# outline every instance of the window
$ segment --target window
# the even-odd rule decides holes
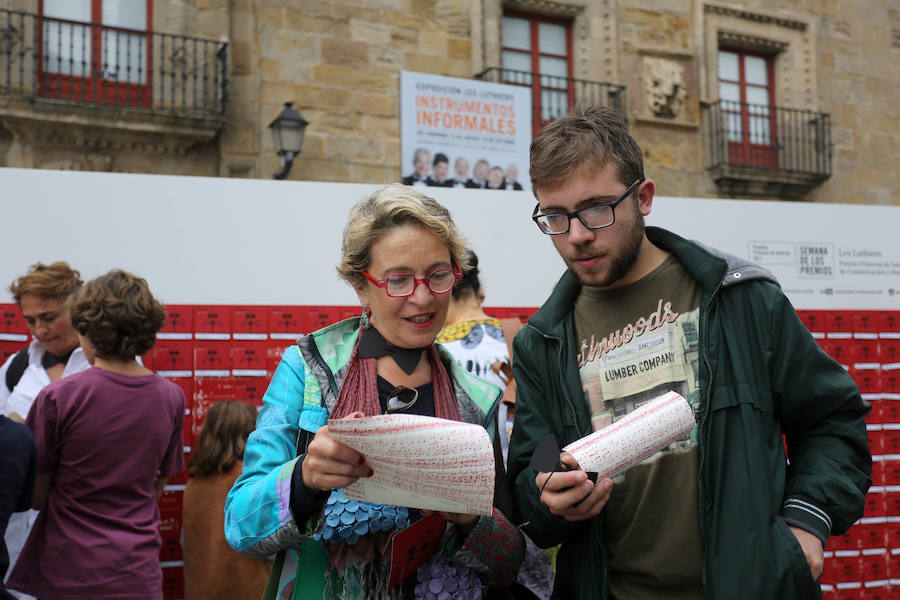
[[[39,11],[42,17],[39,30],[39,93],[44,96],[110,104],[141,106],[149,106],[150,38],[149,29],[152,22],[152,2],[147,0],[39,0]]]
[[[533,131],[537,132],[546,122],[567,112],[574,104],[574,91],[572,77],[572,41],[570,21],[523,13],[507,12],[502,19],[502,62],[504,83],[530,86],[533,91],[534,118]]]
[[[772,55],[758,54],[740,50],[720,50],[718,54],[718,90],[724,119],[730,163],[750,166],[775,167],[778,161],[776,140],[773,79],[774,63]]]

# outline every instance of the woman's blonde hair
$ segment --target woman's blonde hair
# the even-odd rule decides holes
[[[371,249],[374,243],[395,227],[403,225],[416,225],[429,230],[445,243],[450,253],[451,260],[465,272],[469,266],[470,254],[466,240],[456,227],[448,210],[435,200],[405,185],[392,184],[380,189],[354,206],[351,210],[348,222],[344,229],[341,262],[337,268],[339,276],[356,289],[362,288],[367,280],[359,272],[368,268],[371,263]]]
[[[194,453],[189,464],[188,470],[191,477],[204,477],[219,473],[227,473],[237,461],[242,460],[248,436],[255,428],[257,413],[255,406],[239,401],[227,400],[214,403],[209,410],[202,425]]]
[[[30,266],[27,274],[20,277],[13,281],[9,288],[16,303],[19,304],[22,296],[28,294],[43,298],[52,298],[63,302],[82,286],[83,282],[78,271],[71,268],[67,262],[58,261],[47,265],[39,262]]]

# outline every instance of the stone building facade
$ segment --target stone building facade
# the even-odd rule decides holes
[[[85,100],[84,88],[74,88],[82,100],[50,97],[27,77],[48,50],[49,31],[22,19],[51,7],[51,0],[5,0],[0,11],[0,166],[267,178],[280,167],[267,126],[287,100],[310,122],[301,154],[296,158],[289,179],[385,183],[400,179],[400,73],[405,70],[466,78],[503,66],[508,48],[504,34],[508,16],[561,25],[569,35],[565,59],[570,80],[616,84],[626,90],[619,104],[645,154],[646,169],[663,195],[775,199],[900,205],[900,172],[893,164],[900,152],[900,7],[895,0],[797,0],[788,7],[776,0],[504,0],[148,0],[148,51],[147,70],[161,69],[162,92],[132,86],[130,99]],[[101,15],[117,0],[80,0]],[[766,72],[764,85],[759,84],[756,64]],[[731,105],[721,95],[739,91]],[[199,38],[204,51],[189,51]],[[75,44],[63,55],[79,55]],[[193,93],[193,103],[179,103]]]

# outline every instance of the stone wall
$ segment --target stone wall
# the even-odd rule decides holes
[[[900,205],[900,169],[896,167],[900,154],[900,4],[891,0],[860,0],[855,2],[831,0],[823,3],[805,2],[812,5],[825,4],[825,9],[818,19],[818,54],[819,94],[822,109],[832,116],[834,149],[834,176],[809,196],[814,201]]]
[[[402,70],[422,71],[460,77],[471,77],[470,6],[468,0],[389,0],[378,2],[355,0],[335,0],[327,2],[254,2],[258,43],[235,48],[234,62],[257,63],[257,68],[246,71],[247,82],[236,82],[233,115],[242,114],[243,123],[230,122],[223,136],[223,160],[228,163],[255,139],[257,176],[265,177],[280,167],[267,126],[288,100],[310,122],[301,154],[295,161],[289,178],[331,181],[380,182],[397,181],[400,171],[399,75]],[[232,14],[232,20],[251,19],[255,16]],[[258,53],[245,62],[241,54],[252,55]]]
[[[703,106],[717,99],[716,66],[717,48],[722,41],[762,49],[775,55],[776,104],[830,114],[834,147],[832,177],[798,197],[811,201],[900,204],[900,172],[893,164],[900,152],[900,9],[895,0],[798,0],[788,6],[777,0],[694,0],[296,0],[154,0],[154,30],[229,41],[229,117],[214,136],[192,138],[176,126],[156,127],[151,144],[128,138],[130,127],[120,128],[122,142],[70,146],[69,138],[29,134],[25,121],[2,117],[12,101],[0,95],[0,165],[74,168],[267,178],[281,167],[267,127],[288,101],[310,122],[301,155],[295,160],[290,179],[362,182],[396,182],[405,166],[400,164],[399,75],[403,69],[464,78],[501,63],[501,21],[504,10],[513,9],[571,19],[574,38],[572,52],[575,78],[627,85],[626,115],[645,154],[647,174],[656,180],[660,194],[710,197],[727,195],[710,174]],[[37,0],[9,0],[8,7],[35,11]],[[773,188],[755,197],[779,198]],[[51,119],[66,120],[65,105]],[[107,115],[115,130],[121,118]]]

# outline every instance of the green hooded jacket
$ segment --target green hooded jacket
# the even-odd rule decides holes
[[[742,259],[722,254],[659,228],[647,227],[646,235],[653,244],[675,255],[698,282],[702,291],[700,315],[700,383],[698,520],[705,549],[703,581],[707,599],[740,600],[822,598],[818,585],[813,579],[800,544],[789,529],[788,522],[819,534],[822,538],[843,533],[862,515],[871,469],[864,418],[869,409],[848,373],[818,347],[769,272]],[[602,523],[605,513],[586,521],[572,522],[551,514],[538,500],[535,473],[528,464],[535,446],[551,432],[562,446],[591,433],[589,408],[583,394],[577,363],[573,307],[581,284],[567,271],[548,300],[514,339],[515,374],[518,385],[516,419],[509,451],[508,471],[513,491],[517,522],[526,519],[538,505],[525,531],[541,548],[560,544],[553,599],[601,600],[608,597],[608,567]]]

